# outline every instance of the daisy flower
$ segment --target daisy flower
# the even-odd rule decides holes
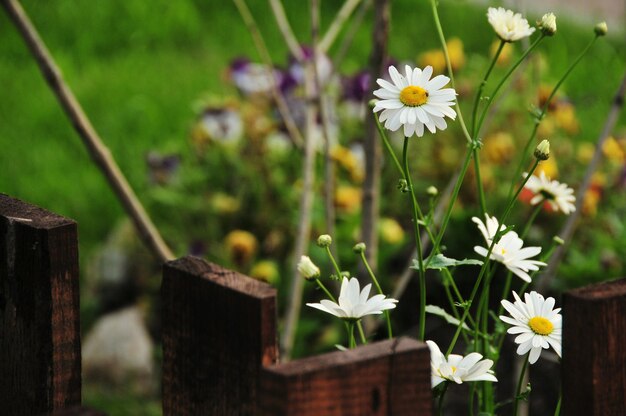
[[[525,188],[536,194],[530,201],[530,205],[536,205],[544,201],[548,203],[551,208],[555,211],[560,211],[567,215],[576,210],[574,203],[575,201],[574,190],[563,183],[549,179],[542,170],[539,177],[535,175],[531,176],[525,184]],[[529,176],[525,172],[524,177]]]
[[[497,8],[490,7],[487,14],[489,22],[500,39],[506,42],[513,42],[531,35],[535,30],[535,28],[531,28],[527,20],[519,13],[515,13],[511,10],[507,10],[501,7]]]
[[[374,95],[379,98],[373,110],[375,112],[381,111],[380,120],[388,130],[395,131],[404,125],[404,136],[409,137],[415,134],[420,138],[424,133],[424,125],[433,134],[437,129],[442,130],[447,129],[446,116],[454,120],[457,114],[452,108],[456,95],[455,89],[449,88],[442,88],[451,80],[447,76],[439,75],[431,79],[433,69],[430,65],[423,69],[415,68],[405,65],[405,75],[400,74],[394,66],[389,66],[389,74],[393,83],[380,78],[376,81],[382,88],[374,91]]]
[[[446,358],[434,341],[425,341],[430,349],[431,359],[431,369],[432,373],[431,384],[433,388],[447,379],[461,385],[462,382],[479,381],[487,381],[498,382],[491,367],[493,366],[493,361],[488,359],[482,360],[483,356],[477,352],[471,353],[464,357],[456,354],[451,354]]]
[[[358,279],[354,278],[343,278],[338,303],[325,299],[321,300],[320,303],[307,303],[307,306],[315,308],[349,321],[355,321],[366,315],[375,314],[380,314],[385,310],[396,308],[397,299],[387,298],[381,294],[368,298],[372,284],[368,284],[361,291]]]
[[[539,293],[534,291],[524,294],[524,302],[514,291],[515,303],[505,300],[501,301],[502,306],[508,311],[511,316],[500,316],[501,320],[513,326],[506,331],[510,334],[519,334],[515,339],[515,343],[519,344],[517,352],[520,356],[529,353],[529,364],[537,362],[543,348],[547,349],[551,346],[559,357],[561,357],[562,317],[559,313],[561,308],[554,309],[555,299],[551,297],[545,298]]]
[[[515,231],[509,231],[500,238],[494,246],[490,255],[490,259],[501,263],[508,269],[523,280],[530,283],[531,279],[528,272],[538,270],[539,266],[545,266],[546,263],[539,261],[529,259],[541,253],[541,247],[523,247],[523,241]],[[487,244],[487,247],[475,246],[474,249],[477,254],[486,257],[488,252],[488,248],[491,244],[498,230],[502,230],[506,228],[503,224],[499,226],[497,219],[486,214],[486,224],[482,222],[479,218],[473,216],[472,221],[477,224]]]

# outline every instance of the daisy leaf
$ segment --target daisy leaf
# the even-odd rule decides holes
[[[445,257],[443,254],[436,254],[428,264],[427,269],[431,269],[442,270],[443,268],[459,266],[460,265],[481,265],[484,263],[482,261],[473,259],[467,259],[459,260]],[[420,270],[419,263],[417,260],[413,260],[413,266],[410,267],[413,269]],[[428,261],[424,259],[424,263],[427,263]]]
[[[453,325],[458,326],[460,321],[453,316],[449,314],[442,308],[435,305],[426,305],[425,310],[428,313],[438,316],[442,317],[445,321]],[[470,329],[464,322],[463,329],[468,330]]]

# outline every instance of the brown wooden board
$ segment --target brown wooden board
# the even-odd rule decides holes
[[[162,318],[163,324],[163,410],[165,416],[206,415],[220,416],[229,415],[255,415],[259,372],[262,365],[269,365],[276,362],[278,352],[276,340],[276,291],[268,285],[198,258],[185,257],[165,264],[161,291],[163,304]]]
[[[0,413],[14,416],[47,413],[80,403],[81,375],[77,226],[74,221],[41,209],[0,193]]]
[[[563,387],[562,414],[577,416],[620,416],[626,414],[626,279],[613,281],[589,286],[567,292],[563,297],[563,350],[562,369]]]
[[[399,338],[367,345],[348,351],[339,351],[269,367],[263,370],[261,382],[259,414],[265,416],[360,416],[364,415],[379,416],[432,415],[431,374],[429,352],[426,344],[407,338]]]

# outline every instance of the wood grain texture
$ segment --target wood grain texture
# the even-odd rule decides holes
[[[563,414],[577,416],[601,416],[624,415],[626,407],[626,278],[615,281],[593,285],[567,292],[563,297],[563,357],[562,364],[563,390]]]
[[[77,224],[71,220],[4,195],[0,193],[0,401],[3,414],[15,416],[47,413],[80,404],[81,374],[78,267]]]
[[[259,373],[261,365],[269,365],[276,362],[278,353],[276,338],[276,291],[268,285],[195,257],[185,257],[165,264],[161,291],[163,304],[163,411],[165,416],[206,415],[222,416],[227,415],[255,415]]]
[[[379,416],[432,415],[432,401],[429,350],[426,344],[407,338],[400,338],[367,345],[348,351],[339,351],[265,368],[262,373],[259,401],[259,414],[265,416],[360,416],[364,415]]]

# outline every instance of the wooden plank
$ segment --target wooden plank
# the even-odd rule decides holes
[[[626,408],[626,278],[615,281],[593,285],[567,292],[563,297],[563,357],[562,361],[563,395],[562,406],[564,415],[583,416],[600,416],[623,415]]]
[[[77,224],[71,220],[4,195],[0,193],[0,401],[3,414],[16,416],[47,413],[81,403],[81,374]]]
[[[364,415],[379,416],[432,415],[432,401],[429,351],[426,344],[407,338],[399,338],[367,345],[348,351],[339,351],[265,368],[261,376],[259,414],[265,416],[357,416]]]
[[[195,257],[184,258],[164,264],[162,288],[163,356],[163,411],[165,416],[206,415],[255,415],[259,373],[261,366],[276,363],[278,352],[276,338],[276,291],[268,285]]]

